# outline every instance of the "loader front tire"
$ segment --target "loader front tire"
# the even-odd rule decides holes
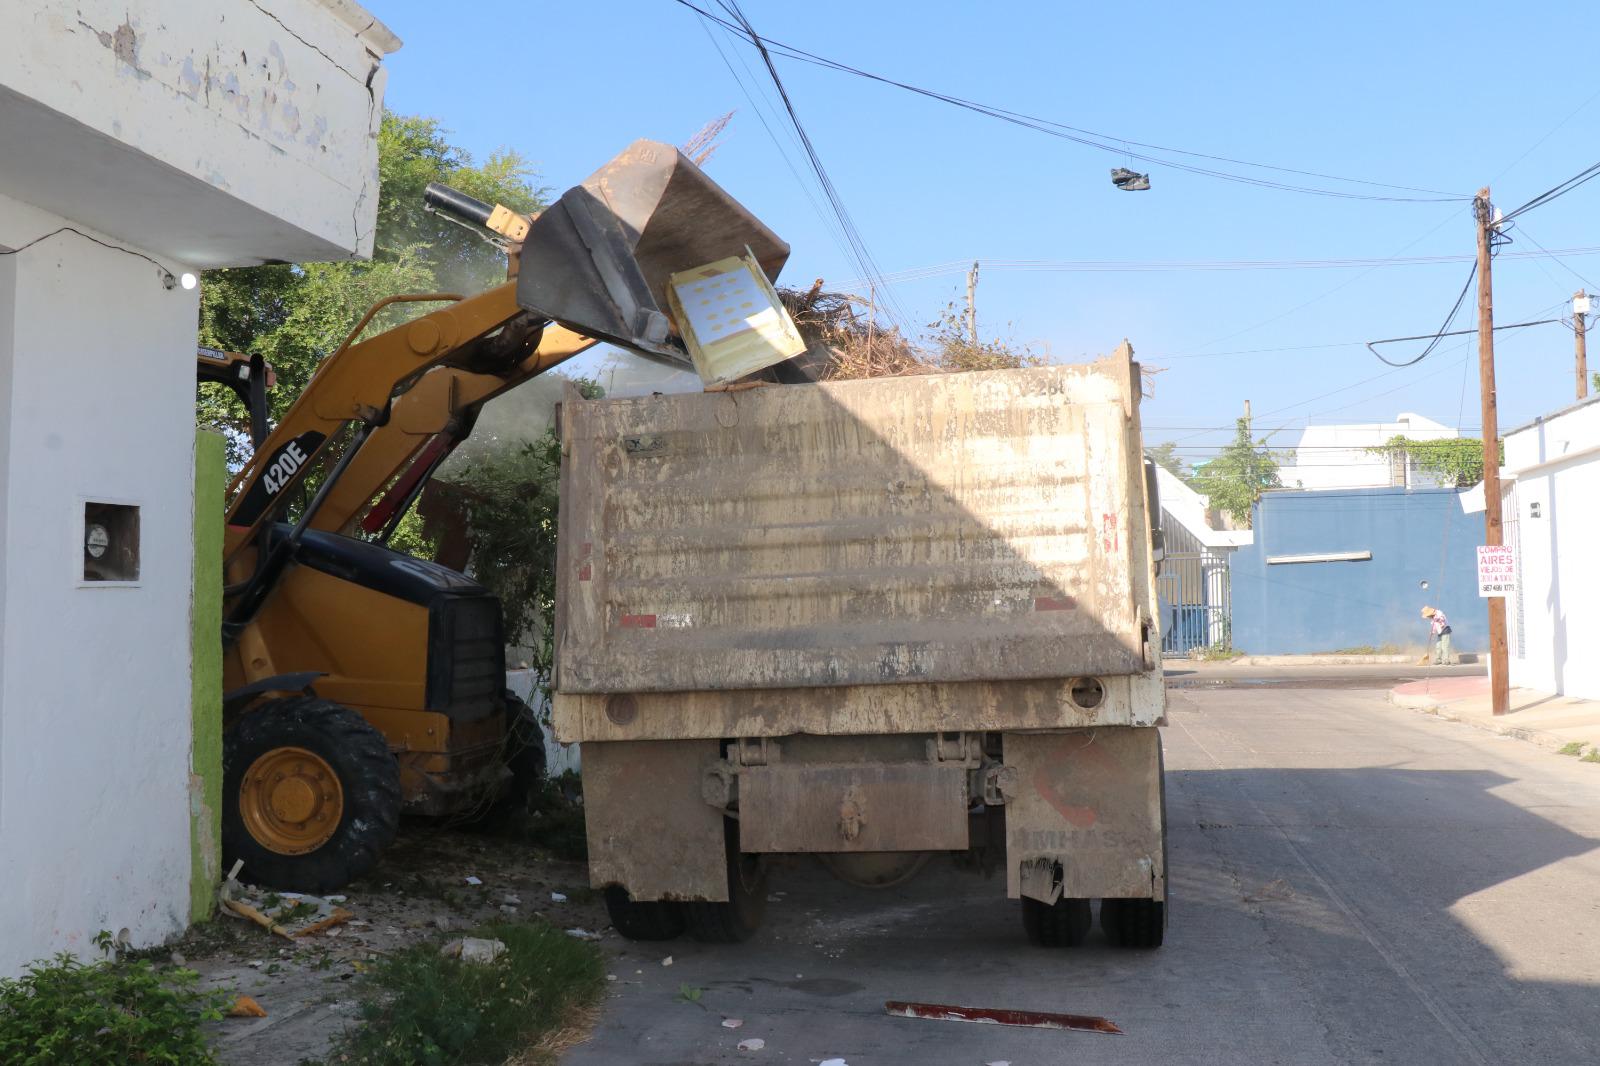
[[[369,871],[396,835],[402,803],[398,765],[382,735],[353,710],[319,697],[298,696],[266,702],[245,713],[224,737],[222,830],[225,866],[242,859],[244,881],[284,890],[319,893],[335,890]]]

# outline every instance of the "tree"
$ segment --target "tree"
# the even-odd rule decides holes
[[[1266,448],[1266,439],[1252,440],[1249,419],[1240,417],[1237,421],[1235,438],[1215,457],[1196,469],[1190,483],[1195,490],[1207,496],[1211,507],[1225,512],[1237,522],[1249,529],[1252,519],[1252,507],[1265,489],[1281,487],[1277,455]]]
[[[1177,454],[1175,442],[1168,441],[1158,445],[1146,446],[1145,456],[1185,482],[1193,475],[1185,460]]]
[[[1398,435],[1389,439],[1385,444],[1367,449],[1369,453],[1383,455],[1392,458],[1399,455],[1409,462],[1421,473],[1435,477],[1443,484],[1459,487],[1467,487],[1477,484],[1483,478],[1483,441],[1473,438],[1452,438],[1417,440]],[[1500,448],[1503,463],[1503,442]]]
[[[532,649],[529,665],[547,688],[554,662],[554,615],[561,442],[553,426],[536,439],[497,449],[477,459],[452,478],[448,493],[464,518],[468,529],[469,559],[467,568],[473,577],[498,596],[503,604],[506,644]],[[573,379],[584,399],[603,397],[604,390],[591,379]]]
[[[280,416],[301,392],[320,361],[336,347],[369,306],[383,297],[410,292],[452,291],[470,296],[504,280],[505,254],[479,234],[423,209],[422,191],[430,181],[441,181],[487,202],[499,202],[519,211],[532,211],[543,205],[545,191],[536,185],[532,165],[515,151],[498,151],[479,164],[450,141],[436,119],[384,113],[378,140],[379,196],[373,260],[271,265],[208,271],[202,275],[200,343],[211,347],[262,354],[276,371],[277,385],[270,398],[273,418]],[[240,464],[249,453],[244,410],[229,390],[206,385],[196,401],[199,424],[220,429],[230,438],[232,461]],[[368,333],[390,327],[431,308],[414,304],[387,309],[366,328]]]

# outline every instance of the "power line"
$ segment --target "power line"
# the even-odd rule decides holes
[[[1461,290],[1444,322],[1436,333],[1430,336],[1423,336],[1396,338],[1367,342],[1366,346],[1379,360],[1392,367],[1401,368],[1419,363],[1434,351],[1444,336],[1451,335],[1446,333],[1454,321],[1477,274],[1477,267],[1475,262]],[[1412,359],[1404,361],[1393,361],[1375,350],[1374,344],[1387,344],[1428,338],[1429,344],[1421,353]]]
[[[1543,247],[1524,226],[1519,226],[1517,230],[1539,249],[1541,253],[1547,256],[1583,283],[1589,289],[1595,289],[1595,285],[1565,262],[1561,254],[1572,254],[1568,250],[1551,251]]]
[[[1500,228],[1522,214],[1542,206],[1568,193],[1600,175],[1600,162],[1596,162],[1578,173],[1538,195],[1504,215],[1495,224],[1496,229]]]
[[[1335,198],[1393,202],[1439,202],[1467,200],[1471,197],[1435,190],[1284,167],[1141,142],[1076,127],[1048,119],[977,102],[889,78],[768,38],[759,37],[745,24],[741,29],[686,0],[673,0],[680,5],[738,32],[765,54],[769,47],[788,58],[888,85],[973,112],[1122,157],[1137,159],[1200,175],[1267,188]],[[1427,196],[1394,196],[1367,194],[1297,185],[1207,168],[1130,150],[1131,145],[1152,151],[1370,187],[1431,194]]]
[[[740,23],[737,28],[709,13],[696,8],[702,15],[737,31],[749,39],[756,48],[769,74],[825,196],[838,220],[852,251],[857,267],[866,278],[877,279],[881,273],[820,157],[779,73],[763,38],[758,35],[736,0],[717,0],[724,11]],[[893,294],[885,292],[886,298],[893,302]],[[896,305],[902,319],[905,312]]]

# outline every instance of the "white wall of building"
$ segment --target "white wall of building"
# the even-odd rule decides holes
[[[152,264],[68,234],[5,259],[0,302],[0,552],[0,900],[0,973],[52,950],[86,950],[95,931],[127,929],[134,944],[155,943],[186,925],[189,881],[190,597],[192,558],[193,349],[198,292],[164,288]],[[139,505],[142,568],[136,585],[91,587],[82,582],[84,498]],[[0,196],[0,247],[67,222]]]
[[[346,0],[103,0],[0,0],[0,133],[7,148],[0,170],[1,192],[195,265],[206,267],[272,260],[326,260],[371,254],[377,188],[374,140],[381,119],[385,74],[380,58],[400,43],[363,8]]]
[[[1582,698],[1600,700],[1600,553],[1595,550],[1595,531],[1600,528],[1600,404],[1599,400],[1573,407],[1505,435],[1505,466],[1517,478],[1507,506],[1507,529],[1519,549],[1519,593],[1507,600],[1510,619],[1510,677],[1513,685]]]
[[[351,0],[147,0],[132,6],[107,0],[0,0],[0,253],[0,308],[0,977],[61,949],[92,953],[91,938],[102,928],[145,946],[181,932],[189,914],[194,434],[194,359],[199,293],[175,282],[199,267],[352,257],[370,252],[376,205],[376,130],[382,114],[383,54],[399,45],[390,32]],[[141,564],[138,582],[115,586],[83,582],[84,501],[138,505]]]
[[[1399,484],[1408,487],[1438,487],[1438,480],[1419,473],[1408,464],[1398,481],[1388,456],[1371,453],[1368,449],[1382,445],[1397,435],[1419,440],[1458,438],[1458,431],[1415,413],[1400,413],[1394,422],[1307,426],[1293,450],[1293,460],[1280,467],[1280,478],[1285,488],[1330,489],[1385,487]]]

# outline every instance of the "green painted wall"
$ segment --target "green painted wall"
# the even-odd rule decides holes
[[[191,923],[208,919],[212,912],[221,873],[222,722],[222,667],[221,626],[224,493],[227,478],[225,440],[220,434],[200,430],[195,437],[194,556],[191,615],[192,705],[192,749],[189,788],[190,800],[192,865],[189,906]]]

